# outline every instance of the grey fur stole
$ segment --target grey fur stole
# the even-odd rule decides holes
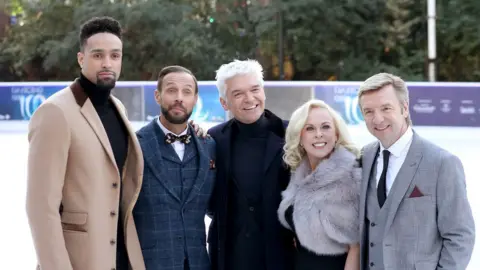
[[[359,242],[359,222],[358,218],[359,206],[360,183],[362,174],[357,161],[355,155],[342,146],[337,146],[329,158],[319,164],[313,173],[309,174],[311,168],[306,157],[301,164],[292,174],[290,182],[286,190],[282,192],[282,199],[278,211],[278,217],[283,226],[292,230],[285,219],[285,212],[290,205],[294,204],[293,221],[296,234],[302,246],[319,255],[332,255],[345,253],[348,249],[348,245]]]

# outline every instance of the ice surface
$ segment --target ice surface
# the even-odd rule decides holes
[[[2,220],[0,224],[0,259],[1,269],[10,270],[24,270],[35,269],[36,259],[25,211],[26,179],[26,162],[28,147],[26,128],[26,124],[22,122],[0,122],[0,213],[2,213]],[[474,159],[480,155],[480,128],[456,128],[434,127],[415,127],[417,133],[458,156],[463,162],[467,180],[468,195],[471,203],[478,230],[480,221],[480,197],[475,197],[480,190],[480,182],[478,177],[480,169],[480,163]],[[350,127],[355,142],[361,146],[373,140],[363,125]],[[480,270],[480,249],[477,243],[468,270]],[[205,123],[201,125],[205,128],[212,126],[212,124]],[[137,129],[145,123],[135,123]],[[206,226],[210,222],[206,217]]]

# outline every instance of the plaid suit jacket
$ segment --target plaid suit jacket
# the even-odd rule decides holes
[[[133,213],[147,270],[184,270],[184,261],[187,257],[191,270],[210,270],[210,263],[206,247],[205,213],[213,190],[216,173],[214,166],[215,154],[215,142],[210,138],[201,139],[195,136],[193,130],[189,130],[193,138],[191,143],[185,147],[185,153],[182,162],[177,156],[172,146],[164,142],[165,135],[158,125],[156,119],[137,132],[145,162],[142,189]]]

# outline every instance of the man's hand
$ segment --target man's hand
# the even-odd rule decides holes
[[[204,138],[211,137],[209,136],[211,135],[207,134],[207,130],[204,130],[197,124],[193,122],[195,121],[191,120],[190,119],[189,123],[193,128],[195,132],[195,134],[199,137]]]

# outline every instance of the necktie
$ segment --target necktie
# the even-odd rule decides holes
[[[186,134],[184,135],[178,136],[174,134],[170,133],[167,133],[165,136],[165,141],[167,144],[171,144],[176,141],[179,141],[185,144],[186,144],[190,143],[191,135]]]
[[[380,208],[383,206],[386,199],[386,178],[389,160],[390,152],[387,150],[383,150],[383,167],[382,174],[381,174],[377,189],[377,196],[380,207]]]

